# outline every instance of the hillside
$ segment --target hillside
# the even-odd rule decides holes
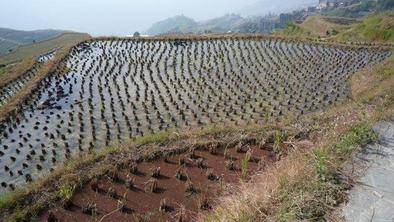
[[[310,6],[317,6],[319,1],[317,0],[286,0],[278,1],[264,0],[260,0],[253,4],[242,9],[237,12],[238,13],[244,16],[262,16],[266,15],[270,13],[278,14],[280,13],[289,12],[300,9],[306,8]]]
[[[147,33],[150,35],[176,34],[206,33],[208,32],[219,33],[225,33],[233,31],[236,32],[239,30],[241,30],[244,23],[253,21],[250,19],[246,19],[238,15],[234,14],[228,14],[221,17],[216,18],[197,22],[192,19],[185,16],[178,16],[172,17],[156,23],[152,25],[152,27],[148,29]]]
[[[36,43],[50,39],[54,38],[65,32],[66,31],[54,30],[45,30],[27,31],[23,31],[4,28],[0,28],[0,56],[8,53],[12,51],[21,45]]]
[[[351,4],[347,6],[343,7],[334,7],[336,8],[328,7],[326,8],[321,11],[322,14],[327,16],[344,17],[348,17],[359,18],[363,17],[368,14],[377,13],[389,10],[393,10],[394,8],[394,2],[391,0],[358,0],[360,1],[355,1]]]
[[[380,13],[366,17],[360,24],[355,25],[350,29],[339,34],[335,38],[342,41],[362,41],[369,42],[367,41],[380,42],[389,42],[394,43],[394,11],[390,11],[386,12]]]
[[[181,15],[177,16],[166,19],[162,21],[160,21],[152,25],[146,32],[150,35],[155,35],[167,33],[187,33],[191,27],[196,26],[197,24],[194,20],[185,16]]]
[[[331,17],[313,16],[309,16],[305,21],[298,25],[305,32],[312,34],[310,35],[325,37],[337,33],[344,31],[350,28],[355,24],[359,23],[359,21],[354,19],[338,17]]]
[[[393,4],[388,0],[384,0],[374,1],[370,0],[350,1],[343,5],[339,5],[320,8],[317,1],[313,0],[296,1],[292,0],[281,2],[272,2],[265,0],[260,1],[241,11],[204,21],[195,21],[184,16],[178,16],[164,20],[155,24],[149,29],[148,34],[153,35],[184,34],[195,34],[214,33],[218,34],[229,33],[270,33],[282,29],[288,25],[288,29],[283,31],[284,35],[319,37],[327,38],[334,35],[351,27],[365,16],[375,13],[380,13],[393,8]],[[293,22],[298,24],[290,24]]]
[[[192,21],[183,17],[174,17],[155,24],[148,30],[148,34],[155,35],[180,34],[195,34],[214,33],[218,34],[222,33],[270,33],[274,29],[280,26],[280,22],[275,16],[275,19],[271,18],[259,17],[249,17],[245,18],[237,14],[228,14],[220,17],[198,22]],[[177,26],[176,24],[181,24],[181,26]]]
[[[0,64],[6,64],[19,61],[31,57],[37,57],[50,51],[54,49],[62,47],[66,45],[72,45],[86,39],[90,38],[89,34],[79,33],[63,33],[57,37],[47,40],[36,43],[18,46],[14,51],[8,54],[0,56]]]
[[[316,37],[340,41],[362,41],[367,42],[371,41],[374,42],[393,42],[394,23],[393,11],[388,11],[374,14],[358,20],[349,18],[337,17],[315,16],[308,17],[305,21],[300,24],[295,23],[289,24],[287,28],[277,31],[275,35],[298,37]]]
[[[219,33],[225,33],[231,31],[233,31],[234,27],[236,27],[244,22],[245,20],[244,18],[238,15],[234,14],[229,14],[221,17],[212,19],[207,21],[200,22],[197,27],[195,27],[191,30],[195,33],[200,33],[208,31],[210,32]]]
[[[317,16],[309,16],[301,23],[292,23],[288,24],[286,28],[276,31],[277,36],[278,35],[290,36],[295,37],[328,37],[344,31],[349,29],[356,24],[360,23],[360,21],[355,19],[349,18],[339,17]]]

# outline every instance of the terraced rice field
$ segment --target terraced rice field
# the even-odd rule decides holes
[[[249,180],[253,174],[265,168],[277,160],[277,156],[270,145],[266,144],[260,146],[255,139],[248,139],[248,142],[240,142],[232,146],[224,146],[218,143],[211,143],[207,146],[192,147],[188,153],[174,155],[147,162],[137,162],[129,159],[124,162],[118,159],[113,159],[114,167],[110,169],[108,173],[100,177],[95,178],[81,189],[75,192],[73,198],[59,205],[40,215],[37,221],[52,221],[56,220],[65,221],[120,221],[195,221],[199,213],[212,209],[215,204],[214,198],[226,194],[233,189],[240,179]]]
[[[126,142],[132,138],[173,128],[190,128],[213,124],[245,124],[249,122],[263,123],[269,119],[290,116],[297,116],[326,107],[350,96],[350,87],[346,80],[353,73],[371,64],[380,62],[391,55],[390,51],[362,48],[349,48],[271,39],[240,39],[224,38],[213,40],[193,40],[172,41],[127,39],[123,40],[94,40],[81,44],[74,48],[61,65],[66,66],[68,70],[66,74],[53,73],[44,80],[28,102],[20,115],[12,117],[0,124],[0,183],[3,190],[11,190],[44,174],[74,155],[105,147],[120,142]]]
[[[37,73],[37,72],[43,64],[44,63],[48,61],[53,59],[55,54],[56,54],[56,50],[54,50],[50,52],[42,55],[38,57],[36,61],[31,68],[14,80],[9,82],[1,87],[0,88],[0,107],[6,105],[15,94],[24,88],[24,87]]]

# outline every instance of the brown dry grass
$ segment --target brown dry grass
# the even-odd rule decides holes
[[[6,68],[5,72],[1,75],[0,76],[0,88],[12,81],[16,79],[30,69],[31,69],[35,62],[35,59],[33,58],[26,58],[28,59],[24,59],[22,62],[12,65],[12,67],[8,68]]]
[[[351,28],[351,25],[347,25],[337,24],[329,21],[329,16],[328,18],[320,16],[309,16],[304,22],[298,25],[300,27],[304,30],[309,32],[316,36],[327,36],[327,32],[330,32],[334,30],[339,31],[343,31],[347,30]]]

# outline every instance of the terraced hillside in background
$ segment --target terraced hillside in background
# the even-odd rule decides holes
[[[57,70],[66,70],[66,73],[53,72],[40,83],[38,87],[24,104],[22,112],[11,116],[1,123],[0,148],[1,154],[0,170],[1,186],[3,191],[12,190],[51,171],[68,159],[80,154],[102,149],[108,146],[127,142],[134,138],[175,128],[186,129],[209,125],[244,125],[252,123],[262,124],[273,118],[286,118],[290,116],[299,116],[326,107],[350,97],[350,90],[347,80],[351,74],[372,64],[380,62],[392,54],[390,50],[356,47],[346,47],[268,38],[238,38],[224,37],[212,39],[207,38],[175,40],[145,39],[99,39],[79,44],[60,62]]]
[[[66,46],[71,46],[79,42],[90,38],[89,34],[79,33],[60,33],[59,35],[53,38],[47,39],[47,40],[29,44],[21,45],[16,48],[10,53],[4,55],[0,55],[0,65],[4,65],[12,63],[21,61],[28,58],[38,57],[39,56],[51,52],[52,50],[60,48]]]
[[[58,50],[54,50],[50,52],[42,55],[37,58],[26,71],[21,71],[20,75],[16,74],[13,76],[7,76],[14,74],[11,72],[4,74],[3,78],[0,77],[0,107],[6,105],[10,100],[15,95],[22,90],[23,90],[27,83],[37,75],[37,73],[44,64],[46,62],[53,59],[57,51]],[[27,62],[30,63],[30,61],[28,58]],[[16,64],[12,66],[19,66]]]
[[[47,30],[27,31],[23,31],[4,28],[0,28],[0,56],[7,54],[13,51],[18,47],[22,45],[31,44],[36,43],[54,38],[60,35],[66,31],[54,30]]]

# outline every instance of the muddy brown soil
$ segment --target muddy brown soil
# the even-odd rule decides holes
[[[277,160],[277,155],[267,146],[263,147],[246,145],[237,147],[206,150],[198,150],[184,154],[176,155],[147,162],[135,163],[131,162],[125,166],[116,167],[104,176],[87,184],[72,197],[72,206],[66,209],[59,204],[54,208],[47,211],[40,216],[38,221],[60,221],[64,222],[75,221],[83,222],[94,221],[107,222],[114,221],[119,222],[128,221],[194,221],[198,214],[211,210],[215,205],[215,199],[220,196],[228,194],[242,180],[247,180],[258,171]],[[247,174],[242,173],[242,161],[250,156],[247,166]],[[156,169],[160,169],[159,175],[153,175]],[[129,187],[132,180],[133,187]],[[176,176],[177,172],[182,176]],[[152,186],[157,184],[157,188]]]

